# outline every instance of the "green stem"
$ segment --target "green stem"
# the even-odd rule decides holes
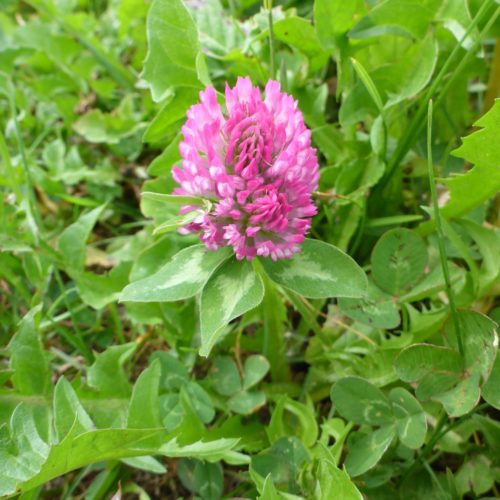
[[[13,166],[11,160],[6,141],[1,129],[0,130],[0,155],[3,159],[3,163],[5,166],[7,176],[11,182],[11,186],[14,193],[18,202],[22,199],[22,195],[21,191],[17,182],[17,176]]]
[[[122,325],[121,319],[119,314],[115,303],[111,303],[109,306],[110,317],[115,327],[115,332],[118,339],[121,344],[127,343],[126,342],[124,331]]]
[[[36,207],[36,201],[31,176],[21,132],[17,118],[17,111],[13,96],[9,96],[9,102],[14,125],[15,136],[17,141],[26,184],[26,189],[27,215],[28,219],[34,227],[32,229],[33,235],[37,245],[39,241],[39,231],[42,226],[42,222]]]
[[[436,189],[432,153],[432,128],[433,106],[432,100],[430,99],[428,109],[427,144],[428,168],[428,172],[431,195],[438,239],[438,245],[442,269],[445,281],[446,289],[453,323],[459,351],[464,362],[465,359],[464,348],[462,338],[453,289],[452,290],[445,246],[445,237],[440,214]]]
[[[271,79],[275,79],[275,62],[274,45],[273,22],[272,10],[273,4],[272,0],[264,0],[265,6],[267,8],[268,12],[269,37],[270,62],[270,75]]]
[[[287,382],[291,380],[291,376],[286,353],[285,326],[284,322],[286,313],[286,310],[276,286],[268,277],[258,259],[253,259],[254,268],[263,281],[265,292],[264,298],[260,306],[263,320],[263,353],[270,363],[271,376],[274,382]]]

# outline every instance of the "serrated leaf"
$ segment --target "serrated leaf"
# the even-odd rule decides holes
[[[464,174],[441,180],[448,186],[450,192],[450,201],[441,209],[441,213],[445,218],[456,217],[465,214],[495,194],[500,190],[500,152],[498,146],[498,138],[500,134],[500,99],[497,99],[493,107],[473,125],[481,129],[464,138],[462,146],[453,151],[454,155],[467,160],[476,166]]]
[[[273,281],[305,297],[312,298],[345,297],[362,297],[367,291],[367,280],[364,272],[353,259],[332,245],[316,240],[306,239],[302,245],[300,253],[296,254],[290,259],[282,259],[275,262],[268,259],[262,259],[261,262],[266,272]]]
[[[131,342],[126,344],[111,346],[107,348],[104,352],[97,354],[94,363],[88,368],[88,385],[98,390],[104,396],[117,396],[128,397],[131,392],[131,386],[123,368],[124,363],[131,357],[137,346],[136,342]]]
[[[221,333],[221,329],[231,321],[259,305],[264,295],[264,287],[261,279],[248,261],[238,261],[234,257],[221,266],[208,281],[202,292],[200,313],[201,323],[201,340],[200,355],[207,356],[216,342]]]
[[[41,341],[36,330],[35,322],[35,318],[41,310],[41,306],[37,306],[27,313],[20,323],[17,331],[11,340],[7,348],[10,358],[10,367],[14,372],[12,376],[13,385],[20,394],[47,394],[50,390],[51,386],[50,373],[48,361],[42,347]]]
[[[139,376],[134,386],[129,406],[127,420],[127,427],[138,429],[160,427],[160,419],[159,412],[158,395],[161,372],[160,360],[153,360],[150,366],[143,371]]]
[[[55,388],[54,395],[53,409],[54,415],[54,424],[58,441],[61,442],[68,434],[71,430],[74,436],[93,429],[94,425],[89,415],[83,407],[70,383],[62,376],[58,381]]]
[[[156,273],[148,277],[129,284],[123,291],[120,298],[121,301],[142,302],[149,302],[176,301],[192,297],[199,292],[219,265],[230,256],[231,250],[226,247],[220,249],[216,252],[206,250],[203,244],[191,246],[179,252]]]

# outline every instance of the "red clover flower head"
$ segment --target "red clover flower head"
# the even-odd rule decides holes
[[[311,194],[317,187],[319,172],[316,150],[311,147],[311,133],[304,123],[302,114],[291,96],[280,91],[279,82],[268,80],[263,99],[258,87],[253,87],[249,78],[240,78],[232,89],[226,84],[225,95],[225,111],[219,105],[214,87],[208,87],[200,93],[200,103],[192,106],[187,112],[187,120],[182,128],[183,140],[179,145],[183,166],[173,168],[173,177],[180,187],[175,189],[174,194],[199,196],[212,200],[213,206],[183,228],[181,232],[201,232],[200,238],[209,250],[215,250],[222,246],[232,246],[238,259],[251,259],[257,256],[270,257],[274,260],[291,257],[294,253],[299,252],[316,210]],[[183,206],[180,213],[184,213],[200,207]]]

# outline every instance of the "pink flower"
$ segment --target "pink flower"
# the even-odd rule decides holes
[[[180,187],[175,189],[174,194],[193,195],[213,200],[212,208],[183,228],[181,232],[202,232],[200,238],[210,250],[229,245],[233,247],[237,258],[250,260],[256,256],[270,257],[274,260],[291,257],[293,253],[298,252],[316,212],[311,195],[316,188],[319,176],[316,150],[311,147],[311,135],[304,123],[302,114],[291,96],[281,92],[279,83],[271,80],[266,84],[264,100],[258,87],[253,87],[249,78],[240,77],[233,89],[226,85],[225,96],[225,110],[220,108],[214,88],[208,87],[200,93],[200,103],[192,106],[187,113],[187,120],[182,129],[184,140],[179,144],[183,167],[173,168],[173,177]],[[183,206],[180,212],[185,213],[196,207]]]

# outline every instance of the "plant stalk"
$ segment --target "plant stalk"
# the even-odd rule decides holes
[[[438,245],[442,269],[445,281],[446,291],[448,298],[453,323],[459,351],[464,362],[465,360],[465,355],[461,331],[458,317],[453,289],[452,290],[445,246],[445,237],[439,209],[435,179],[432,152],[432,129],[433,107],[433,103],[430,99],[428,109],[427,142],[428,172],[430,191],[433,207],[434,216],[438,238]]]

